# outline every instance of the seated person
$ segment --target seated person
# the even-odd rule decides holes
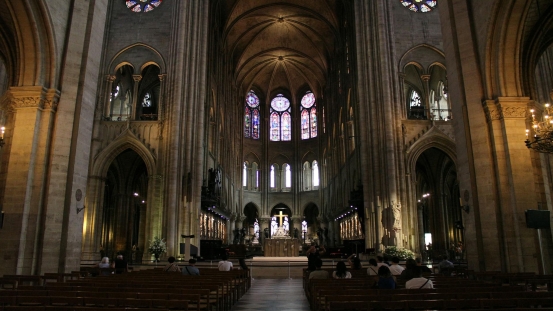
[[[417,273],[415,277],[406,282],[405,287],[407,289],[416,289],[429,288],[429,289],[433,288],[433,284],[432,281],[421,276],[421,271],[422,270],[418,269],[416,271]]]
[[[387,266],[383,265],[378,269],[378,274],[379,278],[377,284],[378,289],[395,289],[396,287],[396,283],[394,278],[391,273],[390,269]]]
[[[432,272],[432,270],[425,265],[422,265],[422,261],[421,258],[417,257],[415,260],[417,265],[421,271],[423,275],[427,274],[431,274]]]
[[[309,279],[327,279],[329,278],[329,274],[328,271],[320,269],[322,268],[322,261],[319,257],[314,260],[315,268],[317,268],[313,271],[309,273]]]
[[[118,274],[120,274],[128,272],[128,266],[127,262],[123,259],[123,255],[122,254],[118,254],[116,258],[111,267],[115,269],[115,273]]]
[[[103,257],[100,263],[96,264],[95,267],[97,267],[99,270],[99,274],[102,275],[110,275],[111,273],[112,272],[110,270],[111,266],[109,262],[109,258],[107,257]]]
[[[180,272],[180,269],[177,263],[175,263],[175,257],[172,256],[168,258],[168,262],[170,262],[165,266],[163,271],[166,272]]]
[[[348,279],[352,278],[352,276],[350,272],[348,271],[344,262],[341,261],[336,264],[336,272],[335,270],[332,274],[332,277],[335,279]]]
[[[200,275],[200,272],[198,268],[196,267],[195,266],[196,260],[192,258],[190,259],[189,260],[189,265],[181,269],[183,275]]]
[[[451,275],[451,273],[454,267],[453,263],[449,261],[447,255],[443,255],[442,257],[442,261],[438,264],[439,272],[440,274],[445,275]]]
[[[377,259],[372,258],[370,259],[369,260],[369,266],[367,270],[367,274],[370,276],[373,276],[378,275],[378,264],[376,260]]]
[[[400,277],[402,279],[406,281],[410,280],[411,279],[420,275],[420,272],[416,270],[420,270],[420,269],[417,265],[415,260],[410,258],[406,262],[406,268],[401,272]]]
[[[391,271],[392,275],[397,276],[401,274],[401,273],[404,269],[403,267],[399,265],[399,258],[397,257],[393,257],[392,259],[392,263],[389,269]]]
[[[228,261],[228,256],[225,252],[222,256],[222,260],[218,263],[218,267],[219,271],[230,271],[233,269],[233,265],[232,262]]]
[[[355,254],[351,254],[347,259],[350,266],[350,269],[355,270],[360,270],[362,269],[362,265],[360,260],[358,256]]]

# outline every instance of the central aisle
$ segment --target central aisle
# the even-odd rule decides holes
[[[277,311],[287,310],[288,311],[310,311],[309,304],[305,296],[302,284],[302,279],[253,279],[251,287],[247,293],[233,306],[232,311],[260,310]]]

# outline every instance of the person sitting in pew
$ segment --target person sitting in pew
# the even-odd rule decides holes
[[[405,288],[408,289],[420,289],[425,288],[432,289],[433,285],[432,281],[423,277],[420,268],[414,271],[416,271],[416,276],[405,283]]]
[[[406,281],[410,280],[411,279],[420,275],[419,271],[420,269],[417,265],[415,260],[410,258],[406,260],[406,269],[403,270],[400,275],[400,278]]]
[[[200,272],[198,268],[196,267],[195,266],[196,261],[194,258],[190,258],[192,259],[189,259],[189,265],[181,269],[182,274],[185,275],[200,275]]]
[[[370,259],[369,260],[369,266],[367,269],[367,273],[369,276],[373,276],[378,275],[378,269],[379,267],[377,262],[376,259],[372,258]]]
[[[390,270],[387,266],[383,265],[378,269],[378,274],[379,278],[377,284],[377,288],[380,289],[395,289],[396,287],[396,282]]]
[[[352,277],[351,273],[349,271],[348,272],[345,264],[343,261],[339,261],[336,265],[336,271],[333,271],[332,276],[335,279],[351,279]]]
[[[232,262],[228,261],[228,255],[225,252],[221,257],[221,259],[223,260],[219,261],[218,266],[219,271],[230,271],[233,269],[233,265]]]
[[[315,258],[313,261],[315,265],[315,270],[309,273],[309,280],[314,279],[327,279],[329,278],[329,274],[328,271],[324,270],[322,270],[322,260],[319,258]]]
[[[163,271],[166,272],[181,272],[181,271],[177,263],[175,263],[175,257],[172,256],[168,258],[168,262],[170,262],[165,266]]]
[[[422,261],[420,257],[417,257],[415,260],[417,265],[421,271],[422,273],[422,275],[428,275],[432,273],[432,270],[425,265],[422,265]]]

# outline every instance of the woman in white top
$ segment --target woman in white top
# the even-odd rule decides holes
[[[228,256],[227,254],[223,254],[222,259],[223,260],[218,263],[218,270],[221,271],[230,271],[233,269],[233,265],[232,262],[228,261]]]
[[[341,261],[337,263],[336,268],[336,272],[335,270],[332,274],[332,277],[335,279],[350,279],[352,276],[350,272],[348,271],[344,262]]]

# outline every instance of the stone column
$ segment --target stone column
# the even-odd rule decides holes
[[[534,174],[530,151],[523,142],[525,140],[526,120],[530,99],[526,97],[500,97],[493,101],[486,101],[486,114],[490,131],[490,137],[495,157],[495,167],[496,171],[498,200],[495,207],[499,212],[499,218],[497,224],[497,228],[503,261],[502,265],[510,272],[538,271],[538,261],[536,257],[527,255],[539,252],[534,243],[523,242],[534,239],[534,233],[532,229],[526,228],[524,210],[531,208],[537,208]]]

